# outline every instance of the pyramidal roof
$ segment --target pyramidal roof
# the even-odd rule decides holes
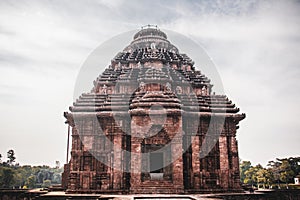
[[[176,47],[167,39],[167,35],[156,27],[147,26],[136,33],[133,37],[133,41],[113,58],[110,65],[106,68],[104,72],[97,77],[91,92],[82,94],[70,109],[71,113],[82,113],[91,112],[99,114],[112,111],[127,112],[133,108],[137,108],[136,105],[143,105],[140,102],[150,101],[147,93],[156,93],[160,97],[155,100],[152,97],[153,102],[161,101],[168,102],[167,98],[174,99],[174,95],[180,99],[175,104],[181,104],[174,107],[179,108],[186,112],[197,112],[209,115],[209,113],[218,113],[223,115],[236,117],[240,120],[244,118],[245,114],[238,114],[239,110],[225,95],[217,95],[212,92],[213,85],[207,77],[194,67],[194,62],[186,54],[180,53]],[[147,107],[151,106],[151,102]]]
[[[134,61],[138,61],[142,63],[149,61],[153,61],[158,60],[165,64],[169,63],[170,64],[174,63],[181,64],[186,64],[192,67],[194,63],[191,58],[190,58],[185,54],[179,52],[178,48],[169,41],[166,34],[157,28],[144,28],[138,32],[134,35],[133,40],[127,47],[114,58],[114,62],[127,63]]]
[[[124,51],[132,51],[145,48],[160,49],[175,52],[173,53],[178,53],[178,49],[172,44],[168,41],[167,36],[166,34],[156,27],[154,28],[150,26],[147,28],[143,28],[138,32],[134,35],[133,40],[130,45],[125,48]]]

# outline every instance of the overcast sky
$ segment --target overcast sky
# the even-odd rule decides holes
[[[237,137],[239,142],[239,153],[241,160],[250,160],[253,164],[260,163],[264,165],[277,157],[299,156],[300,126],[299,119],[300,103],[300,1],[294,1],[182,1],[167,0],[161,1],[149,1],[101,0],[97,1],[81,0],[29,0],[25,1],[13,0],[1,0],[0,5],[0,115],[1,119],[0,134],[0,152],[3,156],[11,148],[15,150],[18,162],[22,164],[47,164],[53,166],[56,160],[65,163],[66,149],[67,127],[64,123],[63,112],[67,111],[73,100],[73,92],[77,75],[82,65],[91,52],[103,42],[118,34],[139,28],[146,24],[156,24],[161,28],[175,31],[191,38],[204,48],[214,62],[221,77],[226,95],[248,116],[241,122]],[[120,46],[120,52],[125,46]]]

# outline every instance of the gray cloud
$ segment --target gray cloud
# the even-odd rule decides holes
[[[298,92],[300,88],[299,77],[300,73],[299,62],[300,3],[296,1],[238,1],[192,1],[138,1],[110,0],[88,1],[49,0],[43,1],[34,0],[24,1],[0,1],[0,77],[1,101],[0,108],[2,112],[3,125],[0,129],[0,152],[4,153],[9,148],[15,148],[20,162],[38,164],[42,163],[53,164],[55,160],[64,161],[66,137],[62,114],[72,102],[72,95],[77,73],[87,57],[97,46],[111,37],[125,31],[136,29],[145,24],[157,24],[162,28],[173,30],[188,36],[202,45],[216,64],[223,81],[226,93],[247,115],[246,120],[242,122],[238,134],[240,153],[241,158],[264,164],[271,158],[296,155],[300,150],[298,145],[300,128],[297,121],[298,117],[300,96]],[[53,153],[46,158],[42,153],[38,153],[35,149],[45,149]],[[26,120],[18,120],[18,127],[15,120],[20,114],[27,113]],[[28,146],[21,142],[25,141],[34,148],[26,150]],[[10,143],[16,138],[20,138],[15,144]],[[30,154],[35,152],[34,161]],[[54,148],[53,143],[60,141]],[[22,108],[22,102],[28,102]],[[205,67],[203,72],[209,74]],[[119,46],[121,51],[125,46]],[[32,142],[37,139],[42,142]]]

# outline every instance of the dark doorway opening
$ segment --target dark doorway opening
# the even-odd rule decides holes
[[[163,153],[150,153],[150,173],[163,173],[164,161]]]

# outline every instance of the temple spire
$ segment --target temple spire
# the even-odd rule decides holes
[[[159,30],[158,25],[148,24],[147,25],[141,26],[141,28],[142,30],[148,28],[154,28],[158,30]]]

